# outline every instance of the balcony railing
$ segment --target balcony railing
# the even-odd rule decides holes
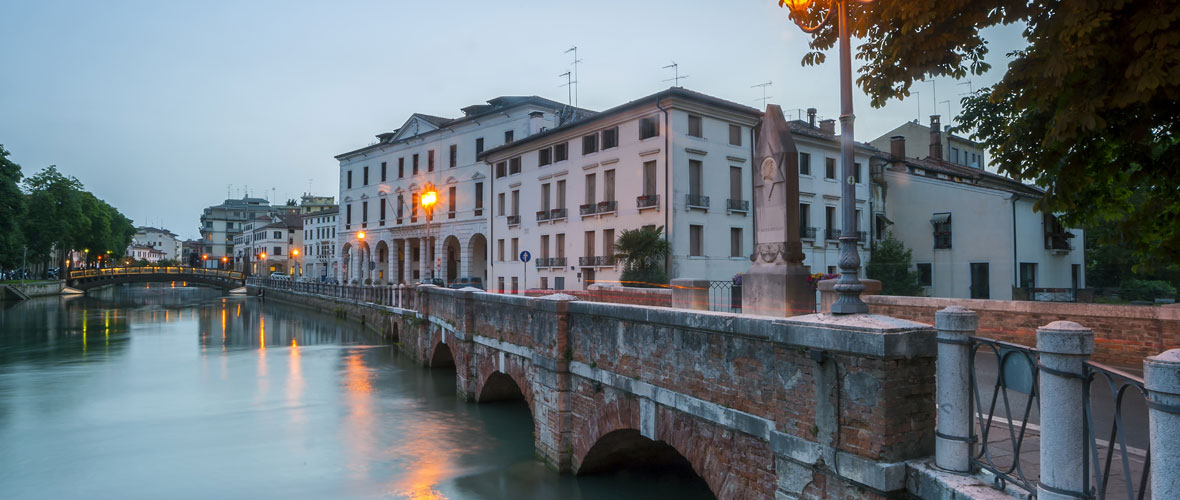
[[[564,208],[556,208],[550,210],[549,219],[551,221],[565,220],[567,217],[568,209]]]
[[[521,221],[520,215],[512,215],[507,217],[507,222],[508,226],[516,226],[520,225]]]
[[[815,240],[817,233],[817,227],[800,227],[800,237],[803,239],[808,239]]]
[[[536,219],[538,222],[545,221],[549,220],[549,211],[545,210],[536,212]]]
[[[838,240],[840,235],[840,230],[837,228],[829,228],[825,230],[825,240]]]
[[[584,216],[593,215],[596,213],[597,205],[595,204],[584,204],[580,206],[580,215]]]
[[[734,212],[749,212],[749,200],[731,199],[727,199],[727,210]]]
[[[617,201],[613,200],[609,201],[602,201],[597,204],[597,214],[604,214],[613,213],[617,212]]]
[[[1070,238],[1072,238],[1074,234],[1066,232],[1067,233],[1046,233],[1045,238],[1045,249],[1048,250],[1067,252],[1072,251],[1072,244]]]
[[[561,268],[567,265],[567,257],[555,257],[550,259],[550,267],[554,267]]]
[[[862,244],[866,244],[868,241],[868,235],[867,231],[859,231],[857,232],[859,240],[858,241]]]
[[[658,207],[660,200],[660,195],[656,194],[652,195],[642,195],[637,197],[637,207],[640,209]]]
[[[579,258],[579,267],[593,267],[596,265],[597,261],[595,256],[584,256]]]
[[[541,257],[536,259],[535,258],[536,268],[541,269],[550,267],[550,259],[545,257]]]
[[[596,266],[605,267],[613,267],[615,264],[615,256],[596,256],[595,258]]]
[[[689,194],[686,197],[686,206],[690,208],[702,208],[707,209],[710,204],[710,199],[708,196]]]

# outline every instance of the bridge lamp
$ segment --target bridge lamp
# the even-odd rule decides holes
[[[267,258],[267,254],[264,252],[263,252],[259,254],[260,259],[265,259]]]
[[[203,254],[202,256],[202,260],[208,260],[208,256],[207,254]]]
[[[357,235],[358,239],[363,241],[365,239],[366,235],[364,231],[361,231],[357,233]]]

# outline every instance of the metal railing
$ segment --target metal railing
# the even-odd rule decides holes
[[[800,227],[800,235],[801,239],[808,239],[815,240],[817,233],[817,227]]]
[[[734,211],[749,212],[749,200],[733,199],[727,199],[727,210]]]
[[[579,267],[594,267],[597,262],[596,257],[592,256],[584,256],[579,258]]]
[[[1031,301],[1056,302],[1077,302],[1077,289],[1073,288],[1025,288],[1027,295],[1027,299]]]
[[[536,219],[538,222],[545,221],[549,220],[549,211],[547,210],[536,211]]]
[[[549,220],[552,221],[563,220],[567,218],[568,209],[564,208],[556,208],[550,210]]]
[[[826,240],[838,240],[840,236],[840,229],[836,228],[827,228],[824,233]]]
[[[613,213],[617,212],[617,200],[611,200],[609,201],[602,201],[597,204],[596,214],[604,214]]]
[[[590,204],[586,204],[580,205],[580,215],[584,216],[593,215],[596,213],[597,205],[592,203]]]
[[[709,310],[717,312],[742,313],[742,287],[731,280],[720,280],[718,281],[710,281],[709,290]]]
[[[997,487],[1002,489],[1009,482],[1031,494],[1036,495],[1038,479],[1025,471],[1021,462],[1022,454],[1028,450],[1029,422],[1035,408],[1039,408],[1038,378],[1039,374],[1038,352],[1026,346],[973,336],[969,340],[969,361],[970,399],[975,421],[971,428],[970,440],[975,446],[969,462],[974,466],[992,473]],[[995,360],[995,381],[990,384],[990,395],[985,397],[984,384],[980,382],[979,358],[978,354],[981,349],[993,355]],[[994,431],[999,433],[999,440],[992,441]]]
[[[151,274],[185,274],[214,277],[227,279],[240,280],[244,278],[243,273],[236,271],[176,266],[145,266],[141,267],[123,267],[77,270],[70,271],[70,279]]]
[[[610,256],[595,256],[595,265],[601,267],[610,267],[615,265],[616,257],[612,255]]]
[[[1090,488],[1089,496],[1100,500],[1109,498],[1108,490],[1116,478],[1121,481],[1126,496],[1116,495],[1129,500],[1149,498],[1148,493],[1151,448],[1144,450],[1135,450],[1127,445],[1127,426],[1123,413],[1125,397],[1128,393],[1138,393],[1138,398],[1145,402],[1149,400],[1142,378],[1093,361],[1086,361],[1083,365],[1083,388],[1084,416],[1088,454],[1083,458],[1088,463],[1084,470],[1087,477],[1084,483]],[[1105,457],[1102,452],[1103,444],[1097,433],[1092,391],[1093,385],[1098,378],[1105,381],[1114,405],[1114,411],[1108,434],[1103,436],[1105,440]],[[1132,471],[1132,455],[1140,452],[1143,463],[1137,486]],[[1111,469],[1116,450],[1120,456],[1119,468],[1112,477]]]
[[[344,299],[362,303],[368,303],[412,310],[416,308],[414,287],[409,285],[355,285],[297,281],[255,277],[247,278],[247,284],[268,289],[309,293]]]
[[[660,195],[656,194],[651,195],[642,195],[638,196],[636,200],[637,206],[640,209],[657,207],[659,205]]]
[[[508,226],[520,225],[521,219],[520,215],[511,215],[507,217],[507,222]]]
[[[686,206],[690,208],[708,208],[710,204],[710,197],[702,195],[686,194]]]

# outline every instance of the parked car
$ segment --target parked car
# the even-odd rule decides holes
[[[477,289],[485,290],[485,288],[480,277],[461,277],[449,285],[449,288],[454,289],[460,289],[470,287],[479,288]]]
[[[444,281],[440,278],[424,278],[419,281],[419,284],[429,284],[441,287],[445,287],[446,285]]]
[[[291,278],[285,273],[273,273],[269,275],[269,278],[279,280],[288,280]]]

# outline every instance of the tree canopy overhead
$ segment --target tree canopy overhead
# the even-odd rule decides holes
[[[961,78],[988,72],[988,44],[980,30],[1003,24],[1023,23],[1026,46],[1009,54],[1008,68],[999,82],[962,99],[964,111],[957,128],[986,145],[998,170],[1022,181],[1032,181],[1047,192],[1037,209],[1062,214],[1062,222],[1075,227],[1102,221],[1112,223],[1123,244],[1131,246],[1140,263],[1150,267],[1180,260],[1180,148],[1177,144],[1177,119],[1180,114],[1180,0],[1051,1],[1047,0],[878,0],[867,5],[853,4],[850,33],[861,40],[854,56],[865,62],[856,81],[878,108],[893,98],[904,99],[915,82],[932,77]],[[803,58],[804,65],[823,63],[824,53],[838,42],[834,23],[819,31],[810,43],[812,51]],[[822,14],[820,5],[813,5],[804,20],[814,23]]]

